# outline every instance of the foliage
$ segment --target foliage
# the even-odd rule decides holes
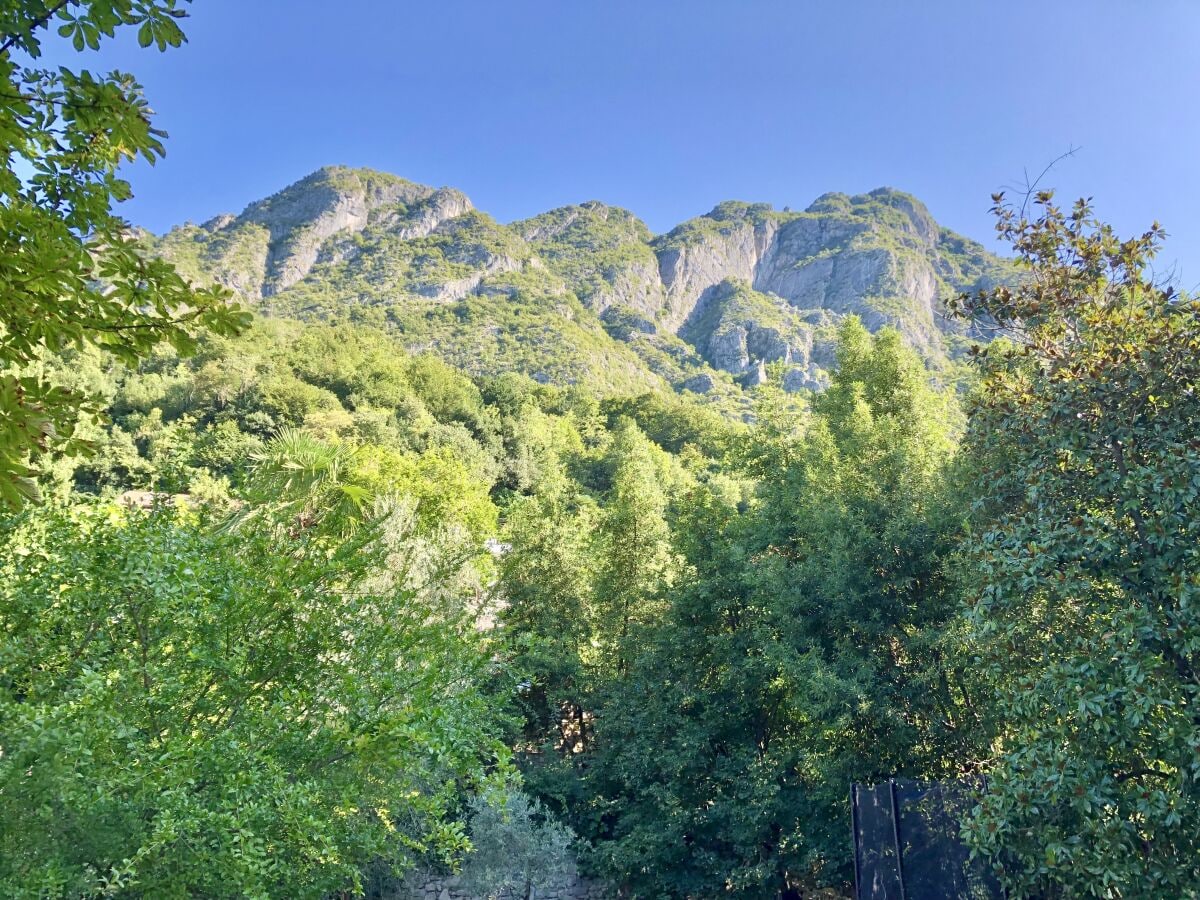
[[[571,849],[574,837],[571,831],[549,817],[536,799],[531,799],[519,791],[499,789],[475,796],[470,803],[469,834],[472,848],[463,867],[462,883],[476,896],[490,900],[504,896],[513,896],[529,900],[535,890],[543,890],[563,883],[574,874],[574,859]]]
[[[6,523],[0,558],[0,626],[6,638],[0,656],[0,885],[5,896],[320,897],[358,885],[362,867],[377,859],[402,869],[414,854],[455,854],[466,842],[449,812],[457,779],[474,777],[495,752],[490,711],[479,689],[487,661],[457,582],[464,548],[418,540],[400,509],[347,542],[309,541],[303,533],[282,541],[270,528],[217,533],[195,514],[162,506],[148,514],[94,502],[75,508],[44,507]]]
[[[651,235],[645,224],[627,211],[593,201],[552,211],[510,226],[520,234],[590,309],[601,313],[611,304],[616,285],[625,278],[628,284],[639,284],[639,296],[629,298],[650,305],[656,301],[656,287],[645,279],[644,273],[657,271],[657,260],[649,245]]]
[[[505,534],[509,547],[500,564],[500,574],[507,605],[502,614],[515,671],[527,680],[517,703],[525,724],[520,739],[523,750],[569,753],[586,748],[587,732],[584,722],[587,692],[591,685],[584,667],[591,638],[588,616],[591,607],[594,577],[591,541],[598,515],[594,505],[572,495],[566,482],[546,484],[535,496],[511,505]]]
[[[74,435],[78,420],[98,414],[98,403],[47,380],[39,369],[46,359],[68,347],[99,346],[125,362],[135,362],[163,341],[182,351],[193,349],[199,331],[233,332],[244,325],[244,316],[219,289],[192,289],[167,261],[143,255],[126,222],[113,213],[113,205],[131,197],[129,184],[115,175],[121,163],[139,158],[153,164],[163,153],[162,132],[154,128],[141,87],[130,75],[118,72],[99,77],[85,70],[36,68],[46,30],[52,26],[78,50],[95,47],[124,27],[136,28],[141,46],[176,47],[185,39],[176,21],[186,14],[174,0],[95,0],[51,3],[46,0],[9,2],[0,16],[0,132],[6,152],[0,175],[0,280],[6,298],[0,310],[0,502],[11,507],[37,495],[29,457],[56,447],[79,451],[85,446]]]
[[[506,604],[500,615],[512,670],[525,681],[516,706],[524,722],[513,740],[527,764],[527,782],[576,821],[586,805],[583,767],[589,764],[595,720],[616,680],[627,674],[637,641],[646,625],[662,614],[664,592],[675,577],[679,562],[671,547],[668,513],[670,498],[691,478],[628,419],[619,422],[592,478],[604,485],[591,497],[564,477],[565,471],[550,472],[532,498],[513,504],[505,536],[509,547],[500,564],[500,584]]]
[[[799,348],[812,347],[815,321],[825,317],[811,310],[804,314],[789,305],[779,303],[773,298],[753,290],[746,282],[730,279],[713,288],[713,295],[700,314],[692,317],[681,330],[681,336],[698,346],[712,365],[719,362],[714,353],[714,346],[728,345],[728,339],[739,329],[747,333],[746,344],[752,361],[763,359],[765,349],[779,353],[784,345]]]
[[[734,444],[737,437],[745,432],[740,423],[732,422],[713,410],[668,394],[656,392],[648,392],[635,397],[609,399],[602,404],[602,409],[611,423],[615,424],[623,416],[632,419],[646,435],[663,449],[674,454],[680,454],[689,445],[715,460],[723,460]]]
[[[352,471],[358,449],[342,443],[328,443],[296,429],[284,428],[252,457],[253,474],[250,483],[250,495],[254,501],[235,521],[243,520],[252,515],[275,520],[290,528],[308,528],[321,519],[334,522],[344,531],[352,531],[372,509],[377,498],[365,485],[357,482]]]
[[[32,462],[44,465],[50,503],[0,522],[0,883],[10,896],[328,896],[433,860],[451,868],[473,843],[463,878],[486,894],[530,892],[567,874],[575,832],[587,866],[635,897],[757,897],[847,886],[846,784],[894,776],[990,778],[966,829],[1016,896],[1162,897],[1200,894],[1198,533],[1197,359],[1200,307],[1148,277],[1161,230],[1122,242],[1082,204],[1065,213],[1042,193],[1034,220],[996,200],[999,225],[1028,276],[1018,281],[977,246],[939,228],[915,198],[886,188],[857,198],[828,194],[802,214],[730,202],[656,240],[630,214],[592,202],[503,227],[456,195],[361,170],[327,169],[243,212],[157,237],[134,233],[112,210],[130,192],[117,167],[164,152],[139,86],[128,75],[33,69],[49,27],[81,50],[130,26],[143,46],[180,44],[177,0],[19,1],[0,13],[0,127],[9,148],[0,197],[0,498],[10,508],[35,495]],[[893,328],[874,335],[844,312],[803,315],[741,282],[718,286],[678,335],[655,330],[667,307],[656,255],[683,255],[770,230],[803,266],[845,252],[888,261],[887,279],[987,287],[957,304],[965,322],[944,346],[941,325],[891,292],[854,301],[874,322],[892,321],[935,362],[935,381]],[[822,365],[836,324],[837,370],[827,391],[788,397],[767,386],[752,400],[702,359],[714,336],[756,343],[756,359],[815,342]],[[1005,337],[977,355],[979,378],[965,423],[956,399],[935,386],[969,379],[941,356],[994,327]],[[351,193],[371,198],[362,230],[322,237],[309,208]],[[302,321],[248,319],[220,288],[194,289],[188,281],[215,281]],[[308,241],[320,261],[296,284],[278,261]],[[707,400],[666,390],[701,372],[713,382]],[[523,794],[496,739],[503,730],[523,769]]]
[[[979,586],[972,592],[975,637],[1003,724],[987,794],[970,828],[977,846],[1003,864],[1012,896],[1123,897],[1190,896],[1200,891],[1200,715],[1200,626],[1195,604],[1200,583],[1200,456],[1197,384],[1200,379],[1200,305],[1152,281],[1150,265],[1163,234],[1157,225],[1139,237],[1121,241],[1082,201],[1063,211],[1046,191],[1035,196],[1033,219],[996,197],[999,233],[1013,244],[1026,275],[1019,283],[961,299],[960,308],[983,326],[999,327],[1007,337],[980,354],[981,384],[973,399],[966,447],[974,467],[974,532],[969,548]]]
[[[748,514],[712,489],[693,489],[680,499],[672,540],[688,563],[676,587],[653,596],[661,606],[614,654],[631,659],[603,692],[576,827],[595,847],[591,862],[641,896],[745,896],[847,883],[849,876],[844,819],[847,783],[899,774],[929,777],[959,773],[978,755],[957,625],[957,593],[945,565],[959,527],[953,498],[943,489],[957,423],[953,402],[929,389],[920,362],[891,331],[874,339],[853,319],[841,331],[838,374],[801,432],[784,420],[756,432],[746,462],[760,479],[757,503]]]
[[[154,237],[133,231],[113,210],[131,194],[119,165],[164,153],[141,88],[130,76],[37,67],[50,28],[80,51],[128,29],[161,50],[181,44],[179,0],[18,0],[0,11],[0,127],[8,152],[0,183],[0,493],[0,689],[0,891],[7,896],[332,896],[398,877],[417,861],[455,868],[482,894],[531,893],[570,874],[576,832],[583,864],[634,897],[759,897],[847,887],[846,785],[894,776],[990,778],[966,830],[1017,896],[1161,897],[1200,894],[1200,624],[1196,620],[1200,307],[1148,277],[1161,230],[1122,242],[1082,204],[1065,213],[1042,193],[1033,221],[996,199],[1000,234],[1015,246],[1025,279],[935,223],[916,199],[892,189],[822,197],[802,214],[731,201],[657,239],[631,213],[590,202],[503,227],[460,196],[364,170],[328,168],[242,212]],[[712,287],[677,336],[654,325],[672,314],[659,264],[770,234],[798,269],[844,253],[887,263],[880,295],[853,298],[872,324],[892,322],[934,362],[934,381],[895,329],[871,334],[843,308],[804,312],[738,281]],[[755,360],[805,346],[824,367],[836,326],[837,370],[824,393],[748,395],[706,361],[714,340],[745,341]],[[958,302],[964,323],[946,328],[893,287],[927,282],[987,288]],[[970,382],[952,355],[993,327],[1005,337],[980,353],[969,421],[939,384]],[[329,205],[352,195],[366,205],[360,230],[324,231]],[[225,289],[297,319],[248,319]],[[27,510],[36,462],[50,503]],[[713,383],[705,396],[669,390],[702,373]],[[293,279],[288,254],[304,250],[318,261]],[[516,782],[500,737],[517,752],[525,780]]]
[[[666,519],[667,495],[663,487],[664,478],[652,445],[632,421],[619,423],[610,453],[613,462],[612,485],[599,528],[598,562],[594,590],[594,604],[590,612],[592,639],[589,660],[594,668],[619,677],[628,671],[634,635],[660,615],[664,591],[672,584],[679,562],[671,548],[669,526]]]

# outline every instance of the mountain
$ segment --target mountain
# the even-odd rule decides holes
[[[657,237],[633,213],[592,200],[505,225],[476,209],[460,190],[437,189],[371,170],[327,167],[234,215],[221,215],[201,225],[185,224],[147,242],[194,280],[224,284],[265,314],[368,321],[389,328],[412,350],[428,350],[471,373],[520,370],[543,382],[586,382],[621,392],[669,385],[726,400],[773,377],[789,391],[820,388],[832,363],[832,341],[839,320],[856,313],[872,331],[893,324],[936,370],[966,344],[961,325],[942,315],[945,298],[1008,278],[1008,266],[978,244],[939,226],[922,203],[906,193],[885,187],[860,196],[826,193],[801,213],[764,204],[730,201]]]

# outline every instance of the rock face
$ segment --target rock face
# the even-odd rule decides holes
[[[470,211],[471,204],[464,194],[452,189],[437,190],[382,173],[327,166],[268,198],[251,203],[241,215],[221,214],[203,225],[204,236],[192,235],[200,254],[211,258],[230,246],[244,249],[241,268],[218,280],[246,298],[275,296],[308,276],[324,250],[326,259],[337,258],[337,253],[326,246],[332,237],[344,241],[373,223],[400,222],[396,233],[405,240],[426,236],[442,223]],[[173,233],[163,239],[169,243]]]
[[[959,291],[976,289],[1013,277],[1006,265],[977,244],[941,228],[915,197],[885,187],[864,195],[824,194],[803,212],[777,211],[768,205],[729,201],[657,238],[633,213],[595,201],[560,208],[504,227],[473,207],[465,195],[451,188],[436,189],[377,172],[334,167],[322,169],[235,215],[221,215],[199,226],[187,224],[148,242],[192,279],[222,283],[264,311],[303,316],[343,316],[348,310],[389,323],[414,347],[439,353],[466,369],[483,373],[515,369],[556,382],[598,378],[626,387],[675,384],[700,393],[720,392],[712,370],[726,371],[748,388],[763,382],[768,363],[784,363],[786,390],[819,389],[834,363],[833,345],[838,324],[846,315],[858,315],[870,330],[893,326],[936,367],[962,343],[961,327],[943,316],[943,300]]]
[[[428,188],[398,179],[382,178],[368,179],[355,172],[326,168],[319,171],[275,195],[251,205],[239,218],[266,227],[270,236],[266,275],[263,291],[264,297],[280,292],[305,277],[315,263],[322,244],[329,238],[341,232],[357,232],[366,227],[372,211],[385,206],[428,199],[432,195]]]
[[[746,375],[742,382],[748,387],[755,387],[764,384],[768,381],[768,375],[765,362],[760,359]]]
[[[695,375],[683,382],[680,388],[700,394],[707,394],[715,388],[716,383],[711,375],[702,373]]]
[[[768,205],[728,202],[720,205],[707,215],[680,226],[655,243],[661,279],[666,290],[666,305],[662,317],[666,327],[676,331],[711,300],[712,288],[729,279],[752,282],[763,258],[773,246],[779,225],[779,218]]]
[[[782,381],[782,386],[785,391],[792,393],[804,390],[817,391],[824,389],[828,383],[828,379],[815,366],[811,366],[807,369],[801,368],[793,368],[785,371]]]
[[[723,299],[722,281],[739,280],[774,303],[797,310],[825,311],[837,317],[855,313],[871,331],[889,324],[899,329],[915,347],[934,359],[945,352],[942,332],[949,327],[940,314],[944,298],[1008,276],[1003,264],[973,243],[939,228],[925,207],[909,195],[883,188],[859,197],[827,193],[802,213],[781,213],[762,205],[726,203],[656,241],[661,276],[669,299],[663,318],[685,332],[690,324],[705,317],[708,306]],[[769,351],[757,354],[748,346],[750,359],[772,360]],[[730,351],[726,360],[736,362],[738,356]]]
[[[775,362],[807,364],[812,355],[817,328],[814,323],[779,299],[752,289],[744,282],[728,280],[708,289],[705,303],[697,308],[681,330],[680,335],[698,347],[711,366],[737,375],[745,373],[760,364]],[[827,337],[833,333],[826,328]]]

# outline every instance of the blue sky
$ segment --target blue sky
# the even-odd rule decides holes
[[[139,76],[170,137],[166,161],[130,172],[137,197],[126,206],[127,217],[154,230],[240,208],[327,163],[375,167],[422,182],[460,187],[483,209],[505,222],[571,202],[597,199],[631,208],[659,232],[730,197],[802,208],[824,191],[860,192],[888,184],[923,198],[940,222],[993,245],[988,208],[991,191],[1014,184],[1072,147],[1077,148],[1047,179],[1066,198],[1087,194],[1122,232],[1140,231],[1157,217],[1172,235],[1160,264],[1177,264],[1184,287],[1200,286],[1200,3],[1195,0],[839,0],[444,0],[406,3],[364,0],[195,0],[186,48],[161,55],[118,41],[86,65],[125,68]]]

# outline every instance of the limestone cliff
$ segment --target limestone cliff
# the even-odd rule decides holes
[[[657,242],[660,270],[669,298],[662,320],[699,342],[710,341],[721,334],[703,334],[697,323],[706,321],[706,307],[723,296],[722,284],[732,278],[748,284],[759,295],[797,310],[824,311],[835,317],[857,314],[872,331],[889,324],[899,329],[920,352],[935,360],[946,353],[945,333],[956,329],[942,317],[943,300],[962,290],[970,290],[1007,275],[1003,264],[976,244],[938,227],[926,208],[908,194],[885,188],[858,197],[826,193],[802,213],[779,212],[762,205],[727,203],[671,232]]]
[[[834,363],[832,347],[838,322],[854,313],[873,331],[891,324],[937,368],[964,343],[959,325],[942,315],[946,298],[1012,276],[1005,264],[977,244],[940,227],[922,203],[907,194],[885,187],[864,195],[825,194],[800,213],[760,203],[726,202],[656,238],[633,213],[595,201],[560,208],[505,226],[473,208],[466,196],[451,188],[437,189],[371,170],[324,168],[235,215],[174,229],[149,243],[192,279],[219,281],[270,314],[359,318],[386,323],[406,336],[410,347],[435,351],[473,372],[524,370],[542,380],[569,382],[593,378],[630,389],[664,383],[724,398],[774,379],[787,390],[820,389]]]
[[[186,269],[204,272],[248,299],[275,296],[308,276],[331,237],[344,244],[346,236],[361,232],[371,223],[398,223],[397,232],[404,239],[424,237],[441,223],[470,211],[471,205],[463,193],[450,189],[438,190],[383,173],[327,166],[265,199],[250,204],[239,216],[220,215],[199,228],[184,225],[161,238],[163,249]],[[326,249],[326,259],[337,253]]]

